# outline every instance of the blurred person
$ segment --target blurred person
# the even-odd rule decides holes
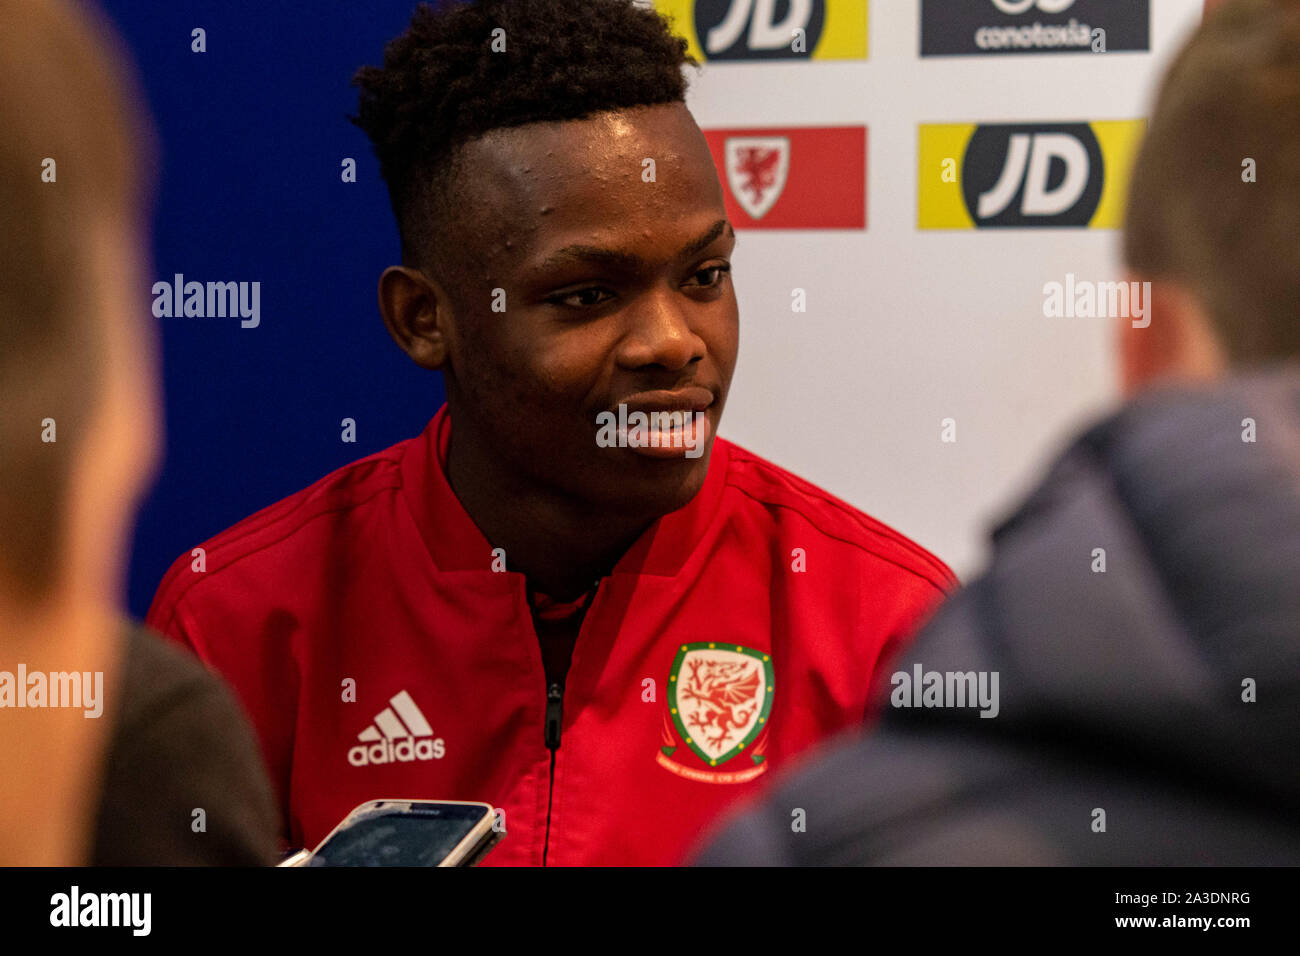
[[[145,241],[157,150],[117,37],[96,10],[66,1],[0,0],[0,768],[0,866],[271,861],[274,852],[275,808],[246,722],[228,691],[187,656],[125,621],[121,615],[126,553],[134,512],[156,468],[160,443],[154,344],[147,318]],[[205,833],[195,830],[193,809],[206,808]]]
[[[1119,369],[1127,405],[1080,436],[1018,511],[995,531],[988,571],[947,603],[904,654],[892,661],[876,698],[883,713],[875,733],[845,740],[813,759],[723,828],[695,860],[703,865],[916,864],[1296,865],[1300,859],[1300,563],[1300,160],[1300,4],[1292,0],[1226,0],[1191,38],[1164,78],[1132,181],[1122,249],[1132,280],[1150,282],[1150,326],[1125,320],[1118,339]]]
[[[374,143],[399,229],[403,259],[380,276],[379,307],[391,337],[422,369],[442,371],[448,400],[421,435],[345,467],[207,541],[203,574],[183,555],[162,580],[147,620],[191,649],[232,682],[257,726],[293,846],[313,846],[356,804],[382,797],[492,801],[508,835],[486,864],[666,864],[678,862],[714,815],[811,745],[864,719],[870,679],[885,648],[904,642],[953,581],[945,565],[903,536],[774,465],[716,436],[736,360],[739,325],[730,261],[735,239],[707,141],[684,104],[686,49],[658,14],[623,0],[491,0],[417,9],[406,32],[386,45],[383,66],[361,69],[359,125]],[[617,444],[602,444],[602,419],[627,411]],[[679,422],[634,426],[631,413],[678,414]]]

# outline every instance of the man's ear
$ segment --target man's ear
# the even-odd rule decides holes
[[[378,302],[380,311],[389,334],[408,356],[420,366],[433,371],[443,368],[448,359],[451,330],[450,300],[440,285],[419,270],[404,266],[390,266],[381,275],[378,286]]]
[[[1183,284],[1168,279],[1154,280],[1130,274],[1126,278],[1132,288],[1141,288],[1147,312],[1140,322],[1126,316],[1119,320],[1117,349],[1122,393],[1126,399],[1149,385],[1170,381],[1205,381],[1219,377],[1228,369],[1226,356],[1199,297]]]

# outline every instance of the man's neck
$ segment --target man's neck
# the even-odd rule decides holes
[[[123,649],[120,618],[108,609],[57,596],[38,607],[14,601],[0,590],[0,668],[15,679],[19,664],[30,674],[38,672],[102,672],[100,719],[88,719],[85,707],[7,708],[0,719],[0,765],[5,772],[6,812],[0,822],[0,865],[85,865],[99,796],[100,769],[117,710],[117,680]],[[14,695],[27,695],[28,688],[14,686]]]
[[[525,574],[530,588],[559,601],[571,601],[589,589],[595,580],[607,574],[654,520],[654,516],[593,515],[591,507],[562,494],[526,485],[505,471],[468,436],[453,429],[447,459],[447,477],[455,496],[493,548],[503,548],[509,570]]]

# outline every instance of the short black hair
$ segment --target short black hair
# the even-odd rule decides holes
[[[451,214],[448,191],[459,146],[488,131],[536,122],[582,119],[601,112],[685,101],[686,86],[682,65],[697,63],[660,13],[628,0],[479,0],[468,2],[444,2],[438,8],[420,2],[406,31],[385,45],[383,67],[361,67],[351,82],[360,89],[359,115],[349,118],[370,137],[389,193],[407,264],[433,270],[430,255],[438,232]]]

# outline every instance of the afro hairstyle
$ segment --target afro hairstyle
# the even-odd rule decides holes
[[[489,131],[545,121],[577,120],[605,111],[684,102],[686,86],[682,65],[698,65],[662,15],[631,0],[444,0],[438,7],[419,3],[406,30],[385,46],[382,66],[365,66],[351,80],[360,90],[358,115],[349,117],[371,139],[398,226],[404,263],[443,275],[432,260],[437,239],[453,215],[450,193],[460,146]]]

